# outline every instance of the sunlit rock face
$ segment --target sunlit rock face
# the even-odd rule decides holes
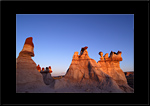
[[[35,62],[33,61],[31,57],[35,56],[34,55],[34,50],[33,52],[34,46],[32,41],[32,37],[30,37],[26,39],[24,46],[22,50],[19,54],[19,55],[16,60],[16,91],[19,92],[26,92],[37,89],[38,87],[43,86],[45,85],[43,81],[42,75],[39,73],[36,67],[37,67]]]
[[[133,92],[133,89],[128,86],[127,81],[127,80],[124,73],[120,67],[120,61],[122,61],[121,53],[123,52],[119,51],[116,53],[111,51],[110,55],[108,58],[108,53],[106,53],[103,60],[98,61],[99,66],[100,64],[100,69],[105,73],[111,77],[111,78],[115,80],[119,87],[123,89],[127,92]],[[100,56],[102,57],[101,54]]]
[[[108,93],[113,92],[120,93],[131,92],[133,91],[128,91],[121,88],[114,79],[103,71],[102,70],[102,66],[101,64],[96,62],[95,60],[90,58],[87,51],[87,48],[81,52],[80,51],[80,55],[78,55],[78,52],[76,52],[74,53],[72,61],[70,66],[64,78],[55,81],[55,83],[54,88],[57,89],[64,88],[68,87],[76,89],[81,88],[86,90],[87,89],[91,92]],[[116,67],[118,67],[118,64],[112,64]],[[107,64],[103,64],[105,65]],[[106,67],[108,66],[104,66]]]
[[[98,93],[131,93],[135,90],[128,86],[126,77],[120,67],[120,63],[118,62],[122,61],[121,53],[119,50],[117,53],[111,52],[109,57],[107,52],[104,56],[102,52],[99,53],[101,57],[101,60],[97,62],[89,57],[87,49],[89,47],[85,47],[81,48],[80,54],[76,51],[73,56],[72,61],[64,77],[60,79],[53,79],[53,78],[49,72],[51,72],[48,70],[44,71],[40,71],[41,67],[39,70],[36,65],[36,64],[32,59],[31,57],[34,57],[34,45],[32,41],[33,39],[34,38],[30,37],[26,39],[26,40],[22,50],[19,54],[18,58],[16,60],[16,92],[19,93],[25,93],[27,92],[32,93],[36,92],[40,93],[49,92],[63,92],[61,93],[70,92],[75,92]]]

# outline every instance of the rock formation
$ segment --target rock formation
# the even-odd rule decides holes
[[[49,66],[49,72],[51,75],[52,71],[51,66]]]
[[[133,71],[131,72],[124,72],[126,76],[128,84],[130,87],[134,88],[134,72]]]
[[[38,92],[42,93],[47,92],[77,92],[81,93],[85,92],[94,93],[132,93],[135,91],[127,84],[127,80],[124,73],[123,72],[120,67],[120,63],[118,62],[122,61],[121,53],[119,50],[117,53],[113,52],[111,52],[109,58],[107,53],[103,56],[103,52],[99,52],[100,57],[101,55],[100,61],[96,62],[95,60],[90,58],[87,51],[88,47],[85,47],[81,48],[80,55],[78,52],[74,52],[73,58],[71,63],[67,71],[65,76],[60,79],[53,79],[53,78],[50,73],[52,72],[51,67],[45,69],[47,70],[45,70],[38,65],[37,67],[36,64],[32,59],[34,55],[34,45],[32,41],[32,37],[30,37],[26,39],[24,46],[17,59],[16,60],[16,91],[19,92]]]
[[[127,78],[127,76],[134,76],[134,72],[124,72]]]
[[[98,63],[94,60],[90,58],[87,51],[87,46],[85,49],[81,49],[80,55],[78,55],[78,52],[76,52],[74,53],[72,61],[70,66],[68,70],[67,71],[66,75],[61,79],[57,80],[55,80],[55,83],[54,88],[57,89],[64,88],[65,90],[68,86],[71,90],[71,88],[77,89],[81,88],[86,90],[84,91],[94,92],[107,93],[114,92],[112,93],[119,92],[121,93],[126,92],[133,92],[133,89],[131,88],[127,85],[122,87],[122,85],[118,85],[119,83],[114,77],[113,79],[113,74],[112,75],[108,73],[108,74],[104,71],[102,71],[104,67],[98,62]],[[108,54],[107,54],[104,56],[107,61],[107,59],[110,61],[112,59],[115,61],[118,59],[119,60],[123,59],[119,57],[118,56],[116,60],[112,55],[112,58],[109,58],[108,59]],[[124,80],[126,81],[126,79],[124,79],[123,75],[119,73],[117,76],[118,76],[121,81]],[[105,67],[107,71],[107,68],[106,64],[105,62]],[[115,66],[117,65],[118,66],[117,62],[116,64],[112,64]],[[116,71],[114,71],[112,72],[115,72],[116,75]],[[103,54],[101,53],[100,53],[101,55]],[[104,62],[106,61],[104,60],[103,60]],[[109,64],[107,65],[112,65],[110,64]],[[117,73],[118,71],[117,69]],[[113,56],[113,53],[112,54]],[[120,57],[120,54],[119,55]]]
[[[114,80],[115,80],[117,84],[118,84],[121,89],[126,90],[126,92],[129,92],[134,90],[130,88],[127,83],[127,80],[124,73],[121,69],[120,67],[120,63],[118,62],[122,61],[121,53],[123,52],[119,51],[116,53],[112,51],[111,50],[110,57],[108,57],[108,53],[105,54],[104,58],[103,60],[102,51],[100,56],[102,57],[100,59],[102,60],[98,61],[98,63],[100,66],[101,71],[102,71],[108,75]]]
[[[40,64],[39,66],[38,64],[37,69],[40,73],[41,69]]]
[[[22,50],[19,54],[19,55],[16,60],[16,92],[24,92],[33,91],[34,93],[34,90],[41,86],[44,86],[45,85],[43,81],[42,75],[38,72],[36,64],[32,59],[31,57],[35,56],[34,55],[34,50],[33,52],[34,46],[32,40],[34,38],[30,37],[26,39],[24,46]]]
[[[48,68],[47,66],[46,70],[43,71],[42,69],[40,72],[42,74],[44,83],[47,85],[50,85],[50,83],[52,87],[53,85],[55,80],[53,79],[50,73],[51,73],[51,69],[50,71]]]

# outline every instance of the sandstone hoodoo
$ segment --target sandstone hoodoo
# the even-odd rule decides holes
[[[82,91],[84,88],[84,91],[104,93],[116,92],[121,93],[129,92],[133,92],[133,89],[129,87],[126,83],[126,79],[124,79],[124,78],[121,72],[120,72],[117,75],[119,78],[119,82],[110,74],[108,72],[108,74],[104,71],[103,70],[104,67],[107,71],[107,68],[108,66],[103,67],[98,61],[98,63],[93,59],[90,58],[88,54],[87,47],[85,48],[87,49],[81,49],[80,55],[78,55],[78,52],[75,52],[70,66],[66,74],[62,79],[56,80],[55,81],[54,89],[58,89],[62,88],[67,89],[67,87],[70,87],[71,90],[71,88],[78,89],[80,92],[79,88],[82,88]],[[110,61],[115,58],[113,57],[116,55],[111,56],[111,58],[108,58],[108,55],[106,54],[104,62],[107,60]],[[120,55],[114,60],[116,61],[117,59],[121,60]],[[125,81],[125,84],[119,83],[121,81]],[[104,54],[101,51],[100,55]],[[116,73],[116,71],[113,71],[114,72],[115,75]],[[118,71],[117,69],[117,73]],[[120,74],[121,73],[121,76]]]
[[[105,54],[104,59],[101,52],[101,56],[100,54],[101,58],[100,62],[99,60],[98,63],[100,66],[101,71],[102,71],[108,75],[114,80],[115,80],[119,87],[122,89],[127,90],[125,91],[129,92],[134,90],[130,88],[127,83],[127,80],[124,73],[121,69],[120,67],[120,63],[118,62],[122,61],[122,57],[121,56],[122,52],[120,51],[119,51],[116,53],[112,51],[111,51],[110,55],[108,58],[108,53]]]
[[[17,65],[16,70],[16,91],[19,92],[28,92],[30,91],[35,92],[33,91],[37,89],[37,88],[45,85],[43,81],[42,75],[38,72],[36,64],[32,59],[31,57],[35,56],[34,55],[34,50],[33,52],[34,46],[34,45],[32,41],[33,39],[34,38],[30,37],[26,39],[24,46],[22,50],[19,54],[19,55],[16,60],[16,67]]]
[[[103,57],[103,52],[99,52],[100,57],[100,61],[96,62],[95,60],[90,58],[87,51],[88,47],[86,46],[81,48],[80,54],[76,51],[73,56],[72,61],[64,77],[60,78],[53,78],[51,75],[52,71],[51,66],[45,68],[47,69],[45,71],[43,67],[41,71],[41,69],[40,65],[36,65],[36,64],[32,59],[31,57],[34,57],[34,45],[32,41],[33,39],[34,38],[30,37],[26,39],[26,40],[22,50],[16,60],[16,91],[19,92],[35,92],[39,93],[52,92],[59,92],[63,93],[67,92],[78,93],[76,92],[83,93],[83,92],[90,93],[133,93],[134,89],[129,86],[127,82],[127,80],[123,71],[121,70],[119,62],[123,60],[121,56],[122,52],[120,50],[116,53],[112,51],[111,50],[110,57],[108,53],[106,53]]]
[[[50,83],[52,87],[54,83],[54,81],[51,75],[52,71],[50,65],[49,68],[47,66],[45,71],[43,67],[42,70],[39,72],[42,74],[44,83],[47,85],[50,85]]]

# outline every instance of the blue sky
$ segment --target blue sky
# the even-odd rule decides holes
[[[80,52],[81,48],[88,45],[88,53],[91,58],[97,61],[101,60],[100,59],[99,52],[102,51],[104,55],[112,51],[117,52],[118,50],[122,51],[122,55],[123,61],[120,62],[120,66],[123,71],[134,71],[134,14],[16,14],[16,58],[18,57],[19,53],[22,49],[25,41],[27,37],[33,37],[34,49],[35,56],[31,58],[38,64],[42,67],[46,67],[51,66],[53,71],[52,75],[60,75],[65,74],[71,63],[74,52],[76,51]]]

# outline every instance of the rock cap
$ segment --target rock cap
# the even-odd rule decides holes
[[[33,57],[34,57],[34,45],[32,41],[34,39],[32,37],[28,37],[25,41],[24,46],[21,52],[20,53],[28,54],[29,55]]]
[[[34,45],[32,41],[34,39],[32,37],[28,37],[25,42],[25,44],[28,44],[34,47]]]

